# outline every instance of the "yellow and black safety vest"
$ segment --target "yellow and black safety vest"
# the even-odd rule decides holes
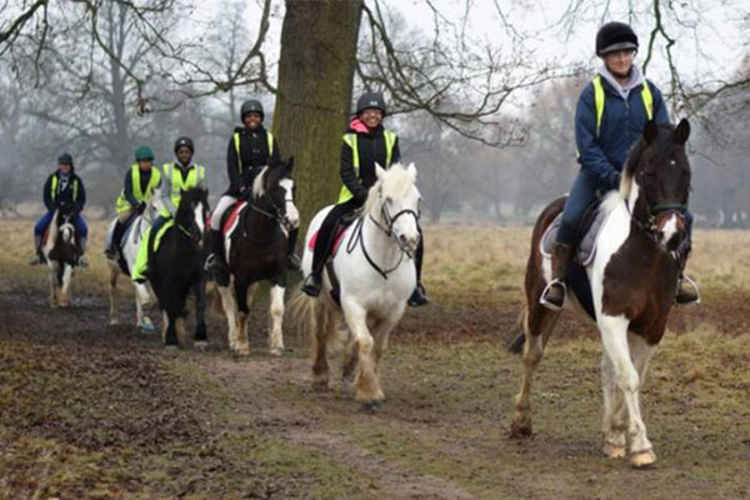
[[[343,140],[352,150],[353,167],[355,171],[355,175],[359,178],[360,161],[358,149],[358,141],[356,133],[348,133],[343,135]],[[386,163],[385,168],[390,168],[393,150],[397,137],[396,133],[384,129],[383,132],[386,149]],[[349,190],[346,185],[342,185],[338,199],[337,204],[343,203],[353,198],[353,194]]]
[[[604,111],[605,101],[605,94],[601,79],[601,75],[597,75],[593,80],[595,106],[596,116],[596,136],[599,137],[600,128]],[[644,77],[643,84],[643,88],[641,92],[642,99],[648,119],[651,120],[653,116],[653,97],[646,79]]]
[[[151,199],[155,190],[159,184],[161,179],[161,174],[158,168],[150,166],[151,172],[147,186],[141,186],[141,173],[138,163],[132,165],[129,173],[131,180],[133,192],[133,196],[140,202],[144,202],[148,203]],[[118,214],[124,212],[131,208],[130,204],[125,196],[124,189],[123,189],[117,199],[115,207]]]

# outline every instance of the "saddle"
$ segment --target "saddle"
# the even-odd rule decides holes
[[[340,284],[333,266],[333,260],[343,239],[343,236],[346,230],[357,218],[359,214],[356,212],[346,215],[340,218],[336,227],[333,232],[333,244],[326,258],[324,266],[328,275],[331,285],[330,295],[334,302],[340,307]],[[319,230],[310,238],[309,247],[313,251],[319,234]]]
[[[574,260],[584,268],[593,261],[596,253],[596,240],[606,215],[604,211],[599,210],[601,200],[597,199],[589,205],[578,227],[578,238],[579,242],[574,254]],[[551,258],[560,226],[562,221],[562,210],[547,228],[541,239],[540,250],[543,256]]]

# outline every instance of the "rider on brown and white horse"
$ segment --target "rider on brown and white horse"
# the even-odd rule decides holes
[[[638,49],[638,39],[631,27],[624,23],[610,22],[601,27],[596,36],[596,54],[602,58],[604,64],[593,81],[585,86],[578,100],[575,117],[576,146],[581,169],[567,198],[554,250],[553,267],[553,279],[544,291],[540,303],[554,310],[559,310],[564,302],[566,291],[564,280],[569,263],[580,240],[579,227],[588,206],[601,194],[619,187],[622,168],[631,146],[640,138],[648,121],[652,119],[658,124],[669,124],[669,117],[660,91],[654,84],[646,79],[633,61]],[[698,287],[693,281],[681,274],[675,300],[679,305],[699,302]],[[692,214],[686,212],[687,238],[678,251],[683,270],[691,247]]]

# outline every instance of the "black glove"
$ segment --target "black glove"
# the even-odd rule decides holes
[[[147,206],[145,202],[142,202],[137,205],[136,210],[137,215],[142,215],[145,211]]]
[[[368,189],[364,188],[365,187],[360,186],[353,194],[355,201],[358,205],[360,205],[364,204],[367,198],[368,194]]]

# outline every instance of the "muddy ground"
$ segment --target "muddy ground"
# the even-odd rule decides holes
[[[165,351],[156,335],[146,336],[133,331],[134,307],[129,296],[122,301],[122,326],[108,327],[106,297],[79,284],[73,309],[49,309],[43,279],[15,279],[5,267],[0,292],[0,497],[9,498],[548,498],[749,498],[750,492],[750,354],[747,306],[737,309],[736,295],[715,298],[711,305],[673,312],[668,335],[655,359],[643,398],[645,420],[659,460],[651,470],[633,471],[624,460],[607,460],[599,454],[599,347],[594,329],[566,316],[540,368],[532,401],[536,434],[522,442],[509,437],[511,401],[516,391],[521,362],[502,348],[513,334],[519,301],[451,307],[439,304],[409,311],[397,329],[383,361],[381,379],[388,400],[377,414],[363,413],[338,379],[329,393],[313,392],[305,342],[288,331],[285,337],[289,351],[280,359],[265,354],[266,312],[261,303],[254,308],[255,326],[250,359],[238,361],[227,355],[224,320],[209,316],[209,350]]]

